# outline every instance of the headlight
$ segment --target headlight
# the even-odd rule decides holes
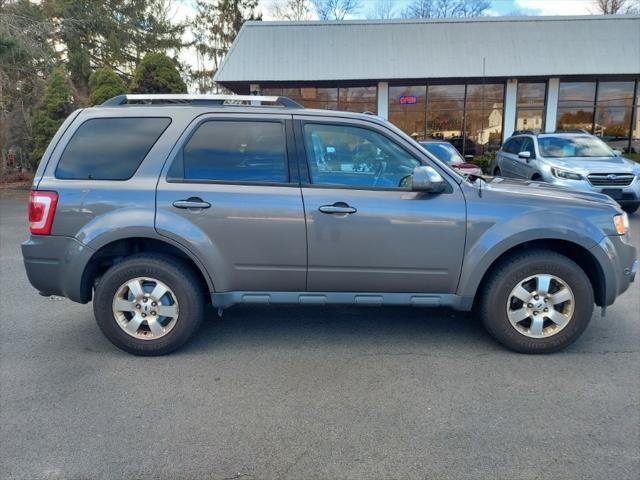
[[[584,178],[580,174],[573,172],[556,168],[551,168],[552,173],[555,177],[564,179],[577,180],[581,180]]]
[[[629,221],[627,213],[621,213],[623,214],[618,214],[613,217],[616,231],[620,236],[626,234],[629,228]]]

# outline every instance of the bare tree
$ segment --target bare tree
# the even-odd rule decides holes
[[[612,15],[619,14],[633,14],[640,13],[640,0],[592,0],[593,8],[594,9],[590,11],[594,14]]]
[[[312,0],[318,16],[319,20],[344,20],[349,15],[357,13],[361,6],[360,0]]]
[[[376,0],[370,8],[367,13],[367,18],[372,19],[389,19],[398,18],[400,12],[396,0]]]
[[[277,20],[294,21],[301,21],[312,20],[313,16],[313,5],[311,0],[274,0],[269,7],[270,14]]]
[[[475,17],[484,15],[487,10],[492,6],[490,0],[413,0],[402,13],[403,18],[437,18],[460,17]]]

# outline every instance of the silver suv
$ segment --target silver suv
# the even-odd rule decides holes
[[[220,312],[236,304],[328,304],[446,306],[465,311],[476,309],[490,333],[507,347],[520,352],[537,353],[555,351],[573,342],[587,326],[595,304],[605,308],[627,289],[637,270],[636,250],[630,244],[627,215],[608,196],[535,184],[459,174],[385,120],[369,115],[305,109],[288,99],[275,97],[119,96],[101,106],[75,111],[63,124],[45,152],[35,177],[29,203],[30,238],[21,247],[31,284],[44,295],[61,295],[81,304],[91,301],[98,326],[117,347],[138,355],[160,355],[180,347],[196,332],[208,304]]]
[[[576,133],[566,132],[537,134],[531,133],[517,134],[509,138],[497,153],[492,170],[493,175],[553,183],[559,186],[603,193],[614,199],[629,213],[635,212],[640,206],[640,164],[623,158],[597,137],[581,132]]]

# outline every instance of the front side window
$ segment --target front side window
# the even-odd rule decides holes
[[[278,121],[222,121],[214,120],[201,124],[183,148],[184,180],[231,182],[288,183],[288,174],[285,145],[284,124]]]
[[[171,122],[170,118],[98,118],[88,120],[82,124],[74,134],[65,149],[55,171],[56,178],[63,179],[106,180],[126,180],[131,178],[153,145]]]
[[[542,137],[538,139],[538,147],[542,156],[547,157],[610,157],[615,156],[613,152],[601,139],[586,136],[570,137],[548,136],[550,137]]]
[[[503,150],[504,152],[512,154],[517,154],[520,150],[521,145],[522,147],[523,138],[521,137],[518,137],[511,139],[504,145]]]
[[[458,165],[464,163],[465,161],[458,151],[453,145],[445,143],[425,143],[421,145],[423,145],[426,149],[440,160],[448,164],[453,165]]]
[[[535,157],[535,150],[534,146],[533,141],[530,137],[525,137],[518,153],[523,152],[529,152],[533,158],[534,155]]]
[[[311,180],[312,184],[332,186],[345,186],[359,188],[399,188],[403,178],[412,174],[414,169],[420,162],[407,152],[385,136],[370,129],[351,126],[307,123],[304,127],[304,135]]]

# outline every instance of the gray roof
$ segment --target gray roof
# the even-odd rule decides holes
[[[581,16],[577,17],[486,17],[470,19],[449,19],[319,22],[246,22],[215,77],[218,82],[302,81],[427,78],[538,76],[600,74],[640,74],[640,16]]]

